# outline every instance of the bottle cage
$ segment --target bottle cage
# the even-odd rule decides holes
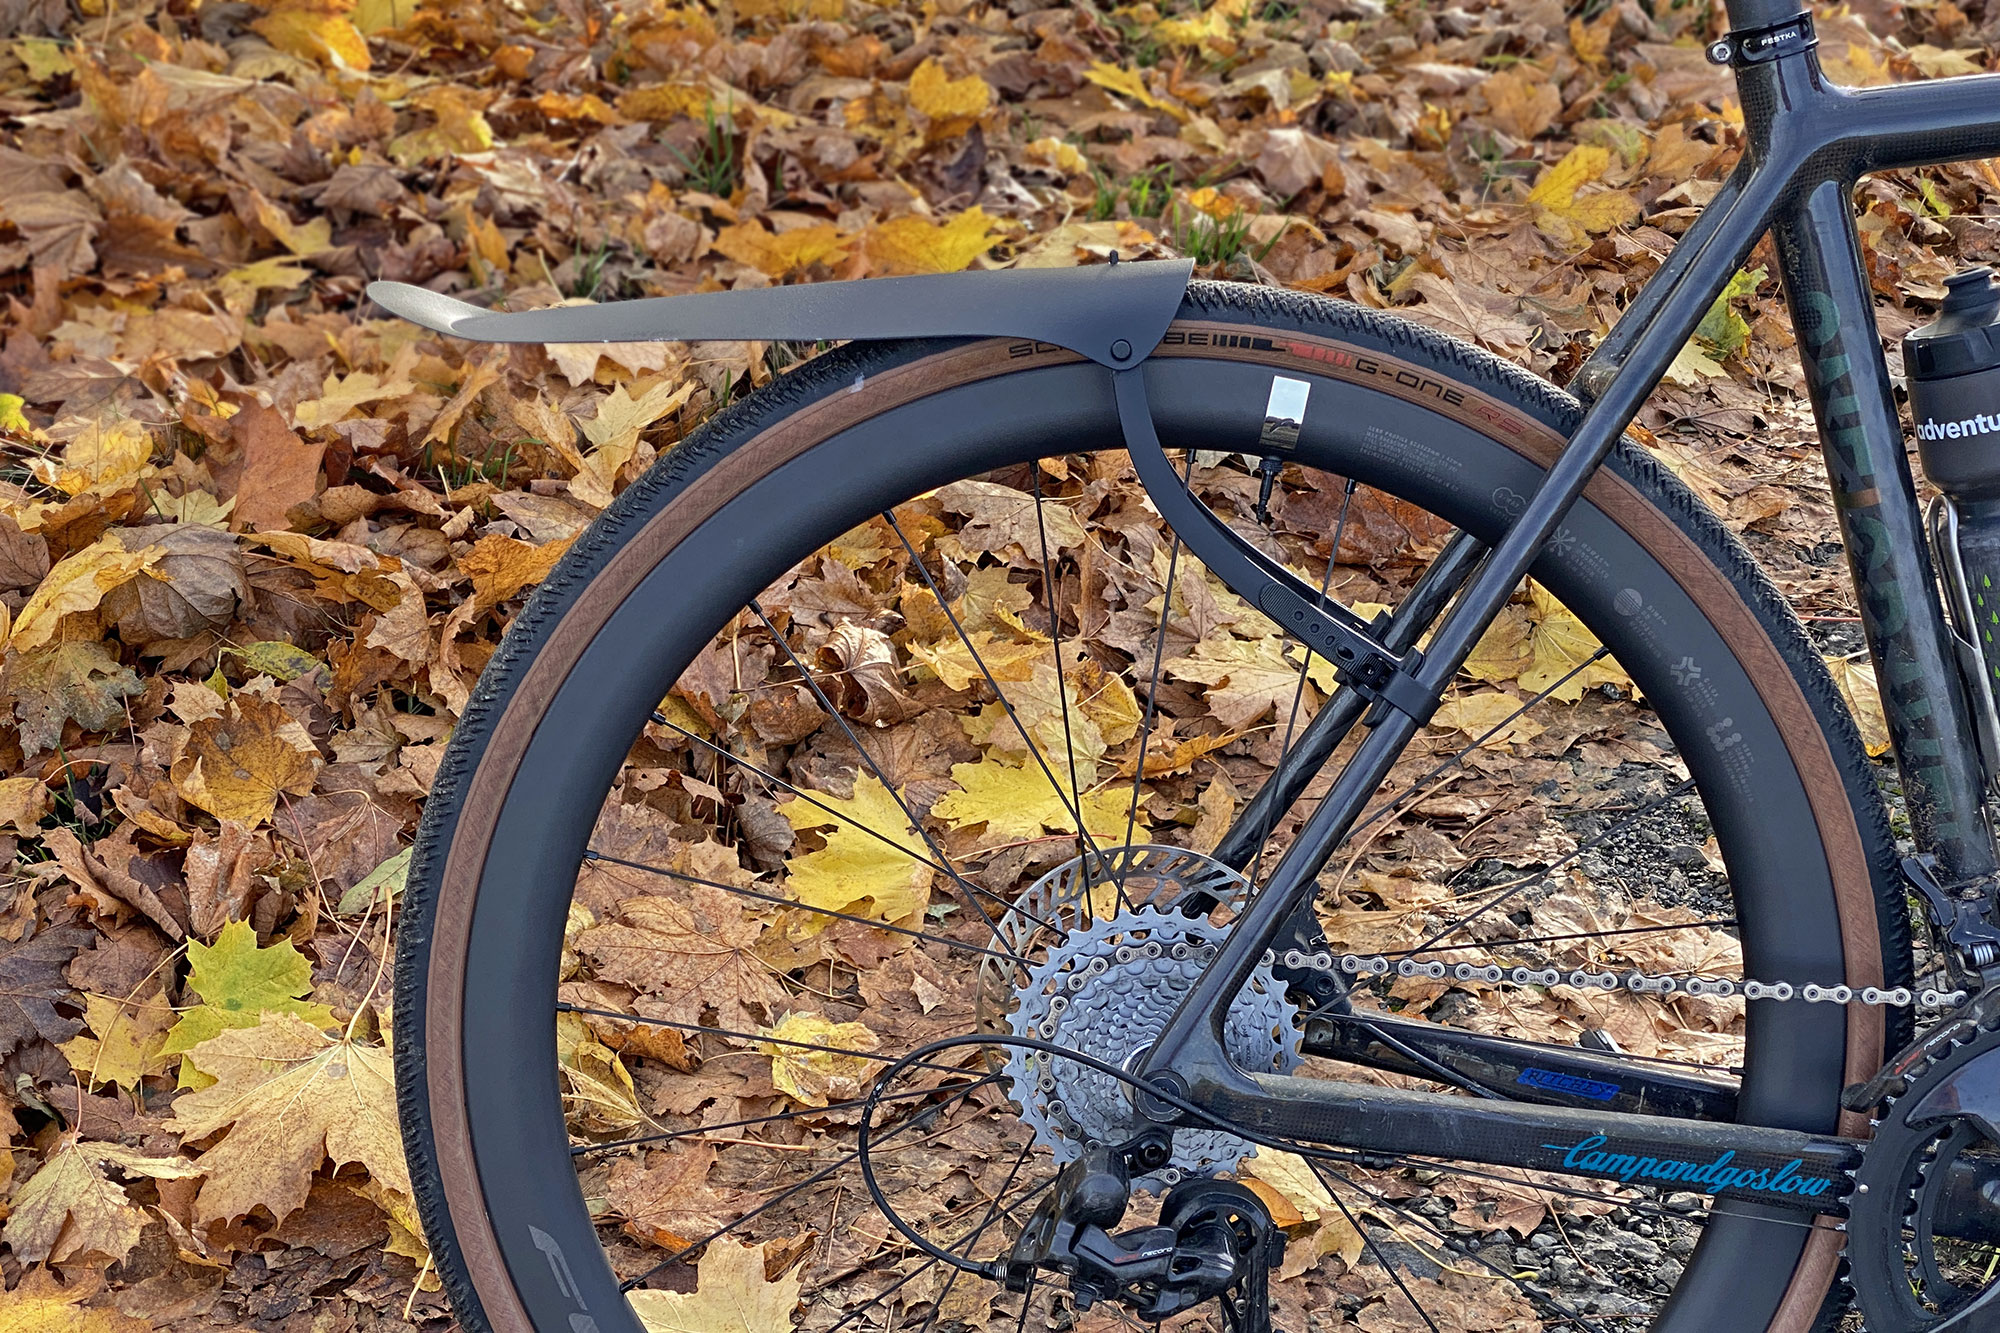
[[[1120,425],[1139,476],[1155,506],[1183,541],[1228,586],[1333,665],[1338,679],[1368,699],[1427,722],[1438,701],[1414,676],[1421,656],[1414,648],[1398,654],[1381,646],[1381,622],[1370,625],[1261,553],[1197,498],[1165,454],[1150,415],[1142,367],[1177,314],[1194,266],[1186,259],[1069,268],[981,271],[739,290],[515,312],[493,312],[427,289],[394,282],[371,282],[366,294],[385,310],[439,333],[474,341],[521,343],[636,342],[678,340],[878,340],[907,338],[1006,337],[1045,343],[1077,353],[1113,371]],[[1309,385],[1275,376],[1260,447],[1280,454],[1297,443]]]

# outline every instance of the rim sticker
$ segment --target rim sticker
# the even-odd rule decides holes
[[[1308,382],[1276,375],[1272,382],[1260,436],[1260,450],[1266,454],[1290,450],[1296,447],[1303,422],[1310,386]]]

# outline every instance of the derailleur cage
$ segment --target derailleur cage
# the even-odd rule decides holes
[[[1269,1333],[1269,1272],[1279,1264],[1286,1239],[1258,1197],[1243,1185],[1193,1178],[1172,1186],[1163,1200],[1158,1224],[1113,1234],[1130,1200],[1132,1172],[1152,1170],[1171,1157],[1171,1140],[1156,1132],[1121,1148],[1094,1146],[1063,1170],[995,1275],[1012,1291],[1025,1292],[1037,1271],[1052,1270],[1067,1278],[1079,1311],[1105,1300],[1119,1300],[1143,1320],[1159,1321],[1213,1298],[1219,1300],[1224,1327],[1232,1333]]]

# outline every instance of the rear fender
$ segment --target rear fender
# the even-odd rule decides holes
[[[994,270],[736,290],[514,312],[493,312],[424,288],[393,282],[373,282],[366,294],[384,309],[443,335],[484,342],[563,343],[728,340],[868,340],[964,337],[1003,337],[1033,340],[1073,351],[1115,370],[1134,366],[1152,353],[1178,311],[1194,262],[1184,259],[1069,268]]]

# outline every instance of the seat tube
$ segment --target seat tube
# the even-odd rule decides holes
[[[1774,219],[1774,238],[1812,406],[1819,426],[1833,496],[1916,843],[1937,857],[1940,876],[1948,885],[1984,879],[1996,871],[1995,845],[1984,807],[1985,777],[1918,504],[1902,422],[1882,355],[1871,290],[1860,263],[1848,179],[1825,179],[1813,185]]]

